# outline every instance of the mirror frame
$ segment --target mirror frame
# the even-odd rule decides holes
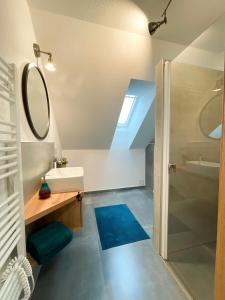
[[[222,96],[222,104],[223,102],[223,92],[224,91],[220,92],[209,99],[210,100],[206,102],[202,108],[200,112],[198,121],[200,130],[203,135],[204,136],[215,141],[219,141],[222,139],[220,138],[215,138],[211,137],[205,133],[202,127],[201,121],[201,117],[203,112],[205,109],[209,104],[209,103],[217,97],[220,96]],[[221,113],[221,117],[222,117],[222,111]],[[221,123],[222,123],[222,119],[221,118]]]
[[[22,79],[22,92],[23,104],[27,120],[31,130],[34,135],[37,139],[41,140],[45,139],[48,134],[50,125],[50,108],[48,92],[46,83],[43,75],[39,67],[34,63],[27,63],[24,68],[23,70]],[[42,81],[45,91],[47,101],[48,117],[48,122],[46,131],[45,131],[44,135],[40,135],[37,131],[32,120],[32,118],[29,107],[29,102],[27,90],[27,86],[29,73],[29,71],[34,68],[38,71]]]

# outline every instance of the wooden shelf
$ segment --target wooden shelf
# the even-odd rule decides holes
[[[78,192],[68,192],[66,193],[62,193],[52,194],[50,198],[46,199],[39,199],[39,194],[37,193],[26,203],[25,208],[25,223],[26,225],[30,224],[35,221],[69,204],[76,201],[76,197],[78,194]]]

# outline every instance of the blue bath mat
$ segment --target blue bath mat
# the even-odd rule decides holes
[[[101,242],[102,249],[105,250],[110,248],[119,246],[135,242],[142,240],[145,240],[150,238],[138,222],[127,206],[128,205],[123,204],[117,205],[101,207],[95,208],[95,212],[99,234]]]

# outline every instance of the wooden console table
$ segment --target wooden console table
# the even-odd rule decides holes
[[[80,193],[76,192],[72,192],[52,194],[50,198],[46,199],[39,199],[38,191],[25,205],[25,213],[24,211],[25,219],[25,224],[28,225],[38,220],[43,224],[48,223],[54,221],[59,221],[63,223],[74,231],[79,230],[82,226],[83,222],[82,215],[82,202],[83,192]]]

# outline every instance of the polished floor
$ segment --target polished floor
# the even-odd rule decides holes
[[[172,267],[179,277],[196,300],[214,300],[214,279],[215,257],[215,252],[211,251],[209,248],[204,245],[200,245],[195,247],[189,248],[170,254],[169,261]]]
[[[94,212],[94,207],[117,204],[127,204],[130,209],[147,233],[152,237],[152,194],[144,189],[133,189],[123,191],[88,194],[84,199],[84,228],[76,234],[72,242],[48,264],[43,267],[40,272],[32,299],[37,300],[119,300],[182,300],[187,299],[168,270],[160,257],[154,252],[151,239],[121,246],[102,251],[99,239]]]
[[[172,207],[172,211],[169,216],[169,230],[168,249],[169,247],[168,260],[170,265],[196,300],[214,300],[214,276],[215,272],[216,234],[216,216],[212,215],[213,209],[207,202],[200,199],[190,199],[180,197],[180,201],[174,201],[171,206]]]

